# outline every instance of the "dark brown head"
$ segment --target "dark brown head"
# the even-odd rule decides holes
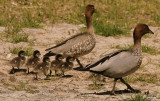
[[[46,56],[43,57],[43,62],[50,62],[50,58]]]
[[[94,5],[87,5],[85,12],[85,15],[87,16],[91,16],[94,15],[92,14],[96,12],[96,11],[94,7]]]
[[[148,33],[154,34],[149,28],[146,24],[139,24],[135,27],[134,31],[133,36],[135,40],[137,39],[141,39],[142,36]]]
[[[57,60],[61,60],[65,58],[61,55],[61,54],[57,54],[55,58]]]
[[[18,52],[18,57],[24,57],[26,55],[25,51],[22,50]]]
[[[35,57],[39,57],[41,55],[40,52],[41,51],[35,50],[33,53],[34,58]]]
[[[66,62],[72,62],[76,59],[73,57],[69,56],[66,58]]]

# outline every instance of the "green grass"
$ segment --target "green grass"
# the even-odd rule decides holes
[[[152,101],[146,97],[145,97],[142,95],[134,95],[136,96],[129,98],[121,100],[124,101]]]
[[[122,35],[127,34],[127,32],[119,27],[119,26],[115,24],[116,25],[111,24],[107,23],[109,24],[102,23],[104,22],[97,21],[95,22],[94,23],[95,33],[96,33],[103,36],[111,36]]]
[[[160,54],[160,51],[157,50],[156,47],[152,47],[154,46],[150,47],[146,45],[142,45],[142,52],[147,53],[154,55],[156,54]],[[124,47],[120,46],[121,45],[117,45],[111,48],[115,48],[123,50],[129,49],[133,47],[133,45],[128,45]]]
[[[97,76],[93,76],[92,80],[93,82],[93,84],[90,84],[88,88],[90,90],[100,90],[105,86],[103,84],[99,83],[97,83],[99,77]]]
[[[24,50],[25,51],[27,56],[29,56],[33,54],[34,49],[31,47],[13,47],[11,48],[10,46],[9,51],[10,49],[10,53],[15,54],[19,54],[17,53],[21,50]]]
[[[0,3],[0,26],[9,26],[9,24],[11,24],[10,26],[14,26],[12,22],[17,22],[17,28],[19,24],[21,28],[22,27],[29,27],[36,28],[43,27],[40,25],[44,24],[63,23],[81,24],[85,24],[84,11],[87,4],[94,4],[97,11],[97,12],[93,17],[93,22],[96,34],[99,34],[105,36],[110,36],[121,35],[126,34],[139,23],[147,23],[148,25],[155,26],[160,26],[160,13],[158,13],[160,8],[159,3],[159,1],[147,0],[118,0],[120,1],[114,0],[102,0],[98,1],[88,0],[38,0],[1,0]],[[14,28],[15,30],[19,30],[15,27]],[[12,29],[11,27],[9,30]]]
[[[155,47],[151,47],[144,45],[142,47],[142,52],[149,53],[150,54],[154,54],[152,55],[156,54],[160,54],[160,51],[156,50],[156,48]]]
[[[26,42],[28,42],[28,35],[26,34],[16,34],[12,36],[11,41],[13,43]]]
[[[160,78],[159,80],[156,74],[154,75],[148,75],[150,76],[146,75],[139,75],[137,76],[133,75],[124,77],[124,79],[127,83],[131,83],[139,81],[142,82],[152,83],[156,83],[156,82],[160,81]]]

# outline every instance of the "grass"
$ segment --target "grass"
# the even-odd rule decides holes
[[[160,51],[156,50],[156,48],[155,47],[151,47],[144,45],[142,47],[142,52],[143,52],[155,55],[156,54],[160,54]]]
[[[131,83],[139,81],[142,82],[152,83],[156,83],[156,82],[160,81],[160,78],[159,80],[156,74],[154,75],[141,75],[135,76],[137,75],[131,75],[124,77],[124,79],[127,83]]]
[[[33,54],[34,49],[31,47],[13,47],[8,49],[10,50],[10,53],[14,54],[18,54],[18,53],[20,50],[24,50],[25,51],[27,56],[29,56]]]
[[[98,79],[98,76],[93,76],[92,80],[93,82],[93,84],[89,85],[88,89],[91,90],[101,90],[103,88],[103,84],[100,83],[100,84],[97,83]]]
[[[35,94],[33,93],[37,93],[40,91],[35,89],[37,88],[35,87],[33,87],[29,85],[26,83],[22,82],[18,82],[17,84],[6,82],[4,82],[3,85],[4,86],[9,89],[15,91],[26,91],[28,93]]]
[[[139,95],[134,95],[136,96],[129,98],[121,100],[123,101],[152,101],[146,97],[142,96],[144,95],[137,94]]]
[[[43,24],[64,23],[81,24],[85,24],[84,11],[87,4],[94,4],[97,11],[97,12],[93,17],[93,22],[96,34],[104,35],[105,36],[109,36],[122,35],[127,33],[139,23],[146,23],[146,20],[148,25],[155,26],[160,26],[160,13],[158,13],[160,8],[159,3],[159,1],[147,0],[118,0],[120,1],[112,0],[102,0],[98,1],[88,0],[77,0],[79,1],[71,0],[18,0],[1,0],[0,3],[0,14],[1,12],[0,19],[0,26],[7,26],[13,26],[11,22],[17,22],[17,28],[19,24],[21,26],[19,27],[39,28]],[[14,28],[15,30],[19,30],[15,27]]]
[[[142,52],[147,53],[154,55],[156,54],[160,54],[160,51],[157,50],[156,47],[152,47],[154,46],[150,47],[146,45],[142,45]],[[130,49],[132,46],[133,48],[133,45],[129,45],[124,47],[119,46],[121,45],[117,45],[114,47],[111,48],[115,48],[123,50]]]
[[[12,36],[11,41],[13,43],[26,42],[28,42],[28,35],[26,34],[16,34]]]

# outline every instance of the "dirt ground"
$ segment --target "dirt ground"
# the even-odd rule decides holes
[[[10,51],[9,53],[9,47],[15,47],[19,46],[28,47],[31,43],[29,42],[22,42],[15,44],[7,42],[0,40],[0,65],[1,63],[0,72],[0,101],[21,101],[19,100],[28,101],[118,101],[127,98],[133,97],[137,94],[127,92],[119,93],[127,87],[120,82],[116,83],[116,95],[112,96],[107,93],[112,89],[113,83],[113,79],[107,78],[106,76],[105,82],[97,82],[103,84],[102,88],[94,89],[93,80],[89,78],[92,73],[81,71],[72,70],[67,72],[66,71],[66,75],[71,75],[71,77],[51,77],[51,80],[41,80],[37,81],[33,79],[35,75],[29,74],[28,76],[25,72],[20,72],[13,74],[8,74],[12,67],[7,63],[16,56],[12,54],[9,58]],[[84,25],[59,24],[58,24],[50,25],[42,29],[24,29],[25,32],[29,34],[29,40],[33,40],[32,41],[32,47],[41,51],[42,57],[46,53],[45,49],[55,45],[60,42],[69,37],[78,33],[80,28],[85,27]],[[141,91],[141,94],[144,94],[147,90],[153,101],[160,101],[160,54],[156,54],[152,55],[148,53],[143,53],[143,61],[142,65],[144,68],[139,70],[132,74],[134,76],[141,76],[145,74],[146,78],[151,76],[156,75],[156,82],[151,82],[151,83],[139,81],[129,83],[132,87]],[[119,45],[123,47],[134,44],[133,43],[132,33],[130,36],[106,37],[96,35],[96,39],[97,41],[96,46],[93,51],[89,54],[80,58],[81,62],[84,66],[103,55],[107,54],[116,50],[115,45]],[[156,47],[157,50],[160,51],[160,28],[156,27],[150,27],[155,34],[149,36],[142,39],[142,45],[146,45],[152,47]],[[0,33],[4,31],[4,27],[0,27]],[[74,68],[78,67],[77,63],[75,62]],[[41,78],[44,78],[44,75],[40,75]],[[54,58],[52,56],[52,61]],[[22,67],[25,68],[25,66]]]

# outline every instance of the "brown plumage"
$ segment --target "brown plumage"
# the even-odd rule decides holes
[[[60,65],[64,62],[62,60],[64,59],[62,55],[61,54],[57,54],[55,58],[56,59],[52,61],[51,64],[51,71],[54,70],[55,72],[56,75],[57,73],[57,71],[60,70]],[[51,74],[53,72],[50,72],[50,76]]]
[[[23,66],[26,60],[25,53],[26,55],[25,51],[21,50],[20,52],[19,50],[18,57],[13,58],[10,62],[10,63],[12,67],[13,73],[14,71],[14,67],[17,67],[18,69],[19,70],[21,66]]]
[[[38,81],[38,74],[42,72],[46,77],[47,80],[49,74],[50,68],[50,58],[48,57],[44,57],[43,60],[43,62],[38,64],[34,69],[34,71],[36,74],[35,80],[36,78]]]
[[[78,34],[73,36],[61,43],[53,47],[46,49],[46,51],[50,51],[50,53],[61,54],[63,54],[64,57],[71,56],[71,57],[75,57],[80,66],[82,67],[82,66],[79,61],[78,58],[79,57],[87,54],[91,52],[95,46],[96,42],[94,31],[94,29],[92,25],[92,16],[95,11],[94,7],[93,5],[89,5],[86,7],[85,14],[87,26],[87,31],[83,33]],[[50,56],[49,55],[48,52],[46,55]]]
[[[65,72],[72,69],[74,65],[73,62],[75,58],[69,56],[66,58],[66,62],[63,62],[60,66],[61,71],[63,76],[64,76],[64,72]]]
[[[29,68],[33,67],[31,68],[33,68],[40,62],[40,58],[39,58],[41,54],[40,53],[38,50],[36,50],[33,52],[33,56],[28,59],[26,65],[28,69],[28,74],[29,72]]]

